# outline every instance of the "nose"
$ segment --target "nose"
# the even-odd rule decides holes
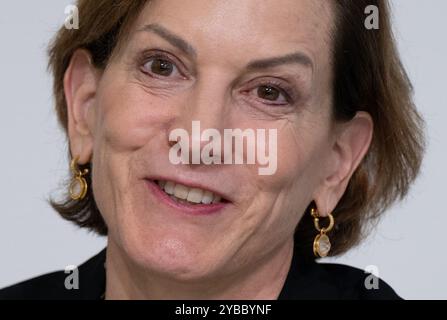
[[[189,149],[187,152],[192,160],[193,150],[193,146],[198,147],[201,153],[203,148],[211,142],[207,139],[203,140],[201,139],[203,131],[209,129],[216,130],[223,136],[224,129],[229,127],[231,107],[231,95],[226,85],[222,80],[210,79],[198,81],[190,91],[181,105],[175,107],[178,108],[170,122],[170,126],[167,133],[167,140],[170,146],[176,145],[176,141],[169,141],[169,134],[176,129],[183,129],[188,133],[189,139]],[[223,144],[219,153],[223,156]],[[198,125],[200,128],[198,132]]]

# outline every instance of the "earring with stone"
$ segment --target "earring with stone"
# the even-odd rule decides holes
[[[334,219],[331,213],[328,214],[329,222],[329,226],[321,228],[319,219],[321,218],[316,208],[312,207],[311,210],[311,214],[314,219],[314,225],[319,233],[315,238],[313,244],[313,252],[316,257],[326,257],[331,249],[331,244],[329,238],[326,234],[334,227]]]
[[[73,177],[69,187],[70,197],[74,200],[82,200],[86,195],[88,187],[88,185],[84,177],[83,176],[87,174],[89,171],[87,168],[82,171],[79,169],[77,163],[79,159],[79,156],[77,156],[73,159],[72,159],[70,167],[73,175]]]

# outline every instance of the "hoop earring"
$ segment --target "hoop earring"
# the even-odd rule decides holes
[[[333,228],[334,224],[334,219],[331,213],[328,214],[329,221],[329,225],[325,228],[320,227],[319,220],[320,216],[316,209],[317,208],[311,208],[311,214],[314,219],[314,225],[316,229],[320,232],[315,238],[313,244],[313,252],[316,257],[326,257],[331,249],[331,244],[329,238],[326,234],[328,232]]]
[[[69,191],[71,199],[76,200],[83,200],[86,195],[88,187],[88,185],[84,177],[83,176],[87,174],[89,171],[87,168],[82,171],[78,169],[77,162],[80,156],[76,156],[71,162],[70,166],[73,176],[72,180],[69,187]]]

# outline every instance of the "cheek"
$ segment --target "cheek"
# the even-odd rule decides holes
[[[106,91],[112,93],[100,96],[98,103],[99,116],[98,123],[99,130],[96,131],[99,144],[106,143],[108,148],[112,149],[116,152],[124,152],[136,149],[144,145],[156,130],[157,119],[153,112],[148,112],[148,110],[156,108],[151,102],[147,102],[142,96],[139,100],[138,96],[132,95],[132,91],[126,90],[115,90],[111,89]]]
[[[156,113],[148,110],[154,110],[157,106],[140,93],[134,90],[128,85],[121,85],[105,79],[98,92],[96,103],[97,114],[94,141],[93,162],[93,175],[92,180],[95,197],[98,207],[103,214],[108,225],[112,228],[116,226],[116,213],[123,208],[132,208],[131,193],[132,187],[137,178],[133,168],[135,169],[138,152],[154,138],[160,131],[158,127],[160,122]]]
[[[113,149],[114,152],[125,152],[138,149],[149,143],[153,138],[161,133],[165,132],[173,116],[173,107],[180,102],[174,99],[168,99],[151,93],[129,75],[125,68],[117,67],[112,67],[104,73],[98,92],[97,99],[97,109],[98,111],[96,137],[99,142],[106,142],[108,147]]]
[[[277,190],[289,189],[294,182],[300,180],[309,164],[311,151],[309,145],[311,142],[297,129],[291,124],[277,131],[277,169],[275,174],[271,176],[260,176],[260,181]]]
[[[283,128],[277,130],[277,167],[275,174],[262,176],[258,174],[257,168],[253,168],[249,173],[240,174],[246,176],[250,175],[252,183],[249,195],[250,199],[245,199],[244,205],[248,205],[248,208],[243,208],[249,218],[255,217],[254,220],[258,221],[267,233],[271,230],[287,230],[292,225],[291,220],[296,221],[298,212],[307,206],[307,201],[310,197],[311,191],[311,184],[309,170],[311,159],[311,151],[309,146],[312,142],[304,138],[297,129],[290,124],[285,126],[282,125],[274,126],[276,128]]]
[[[278,157],[276,174],[272,176],[258,177],[258,181],[263,187],[263,189],[269,189],[272,195],[270,200],[281,204],[281,208],[276,208],[280,211],[295,211],[299,210],[304,211],[311,200],[313,192],[319,181],[319,176],[320,166],[323,160],[323,151],[325,147],[323,139],[324,133],[319,131],[315,128],[311,130],[305,125],[291,123],[278,131],[278,147],[277,151]]]

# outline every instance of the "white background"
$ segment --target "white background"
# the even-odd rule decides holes
[[[70,3],[58,0],[23,1],[3,1],[0,7],[0,153],[0,287],[51,271],[63,269],[68,265],[81,263],[105,246],[105,239],[90,234],[62,220],[45,202],[45,198],[56,191],[68,172],[65,143],[62,132],[57,128],[51,93],[51,79],[46,70],[46,47],[50,39],[65,19],[64,8]],[[427,123],[428,148],[421,175],[406,200],[390,209],[371,237],[367,239],[362,246],[335,261],[363,268],[372,264],[379,268],[379,276],[389,283],[405,299],[447,299],[447,261],[446,238],[447,218],[444,201],[446,197],[447,133],[447,62],[447,23],[444,16],[447,11],[447,0],[393,0],[396,33],[402,58],[415,87],[416,102]]]

